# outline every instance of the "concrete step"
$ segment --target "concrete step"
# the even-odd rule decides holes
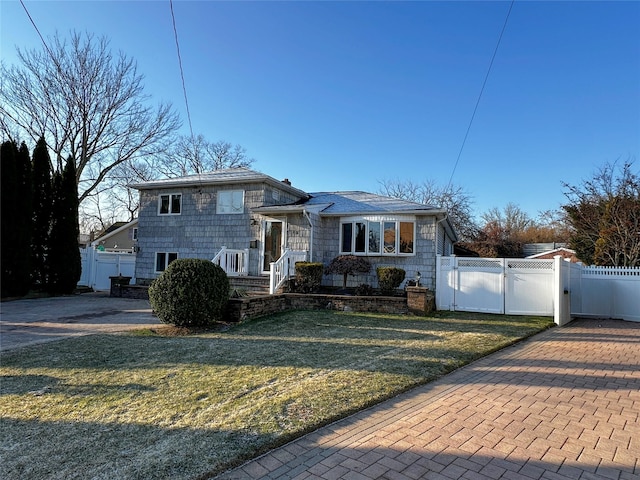
[[[229,277],[229,281],[232,289],[236,289],[241,293],[246,293],[250,295],[265,295],[269,294],[269,276],[241,276],[239,277]]]

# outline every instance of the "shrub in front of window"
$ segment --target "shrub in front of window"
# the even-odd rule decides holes
[[[376,271],[378,279],[379,288],[383,294],[391,294],[396,289],[397,289],[405,278],[406,273],[404,269],[393,267],[378,267]]]
[[[160,320],[164,323],[180,326],[204,326],[212,324],[221,319],[229,297],[230,287],[228,277],[222,268],[208,260],[187,258],[174,260],[161,275],[153,281],[149,289],[149,297],[152,308]]]
[[[295,278],[296,291],[303,293],[310,293],[318,290],[321,285],[324,267],[323,263],[309,262],[295,262],[296,280]]]
[[[347,282],[348,275],[355,275],[361,273],[369,273],[371,269],[371,264],[363,257],[352,255],[340,255],[332,260],[325,271],[325,275],[334,274],[343,275],[343,288],[346,288]]]

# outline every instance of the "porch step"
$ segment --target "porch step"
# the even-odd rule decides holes
[[[229,280],[232,290],[236,289],[241,292],[244,292],[250,295],[269,295],[269,276],[230,276]]]

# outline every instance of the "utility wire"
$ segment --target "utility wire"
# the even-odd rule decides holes
[[[513,7],[515,0],[512,0],[509,7],[505,20],[494,51],[486,74],[477,100],[470,120],[459,151],[447,186],[447,191],[450,187],[465,145],[472,125],[487,82],[495,59],[504,33],[505,32],[509,17]]]
[[[176,45],[182,84],[183,93],[186,107],[187,116],[190,132],[192,142],[194,145],[194,150],[197,157],[197,152],[195,148],[195,143],[190,112],[185,82],[182,62],[177,30],[173,6],[173,0],[169,0],[172,19],[174,34],[175,41]]]
[[[55,58],[44,38],[30,14],[23,0],[20,0],[20,2],[31,23],[39,36],[45,48],[60,70],[60,66],[57,63]]]

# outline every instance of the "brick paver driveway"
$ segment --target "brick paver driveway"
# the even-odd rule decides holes
[[[521,479],[640,479],[640,322],[578,320],[563,328],[555,328],[476,362],[434,382],[310,434],[218,477],[222,479],[290,478],[303,479]]]

